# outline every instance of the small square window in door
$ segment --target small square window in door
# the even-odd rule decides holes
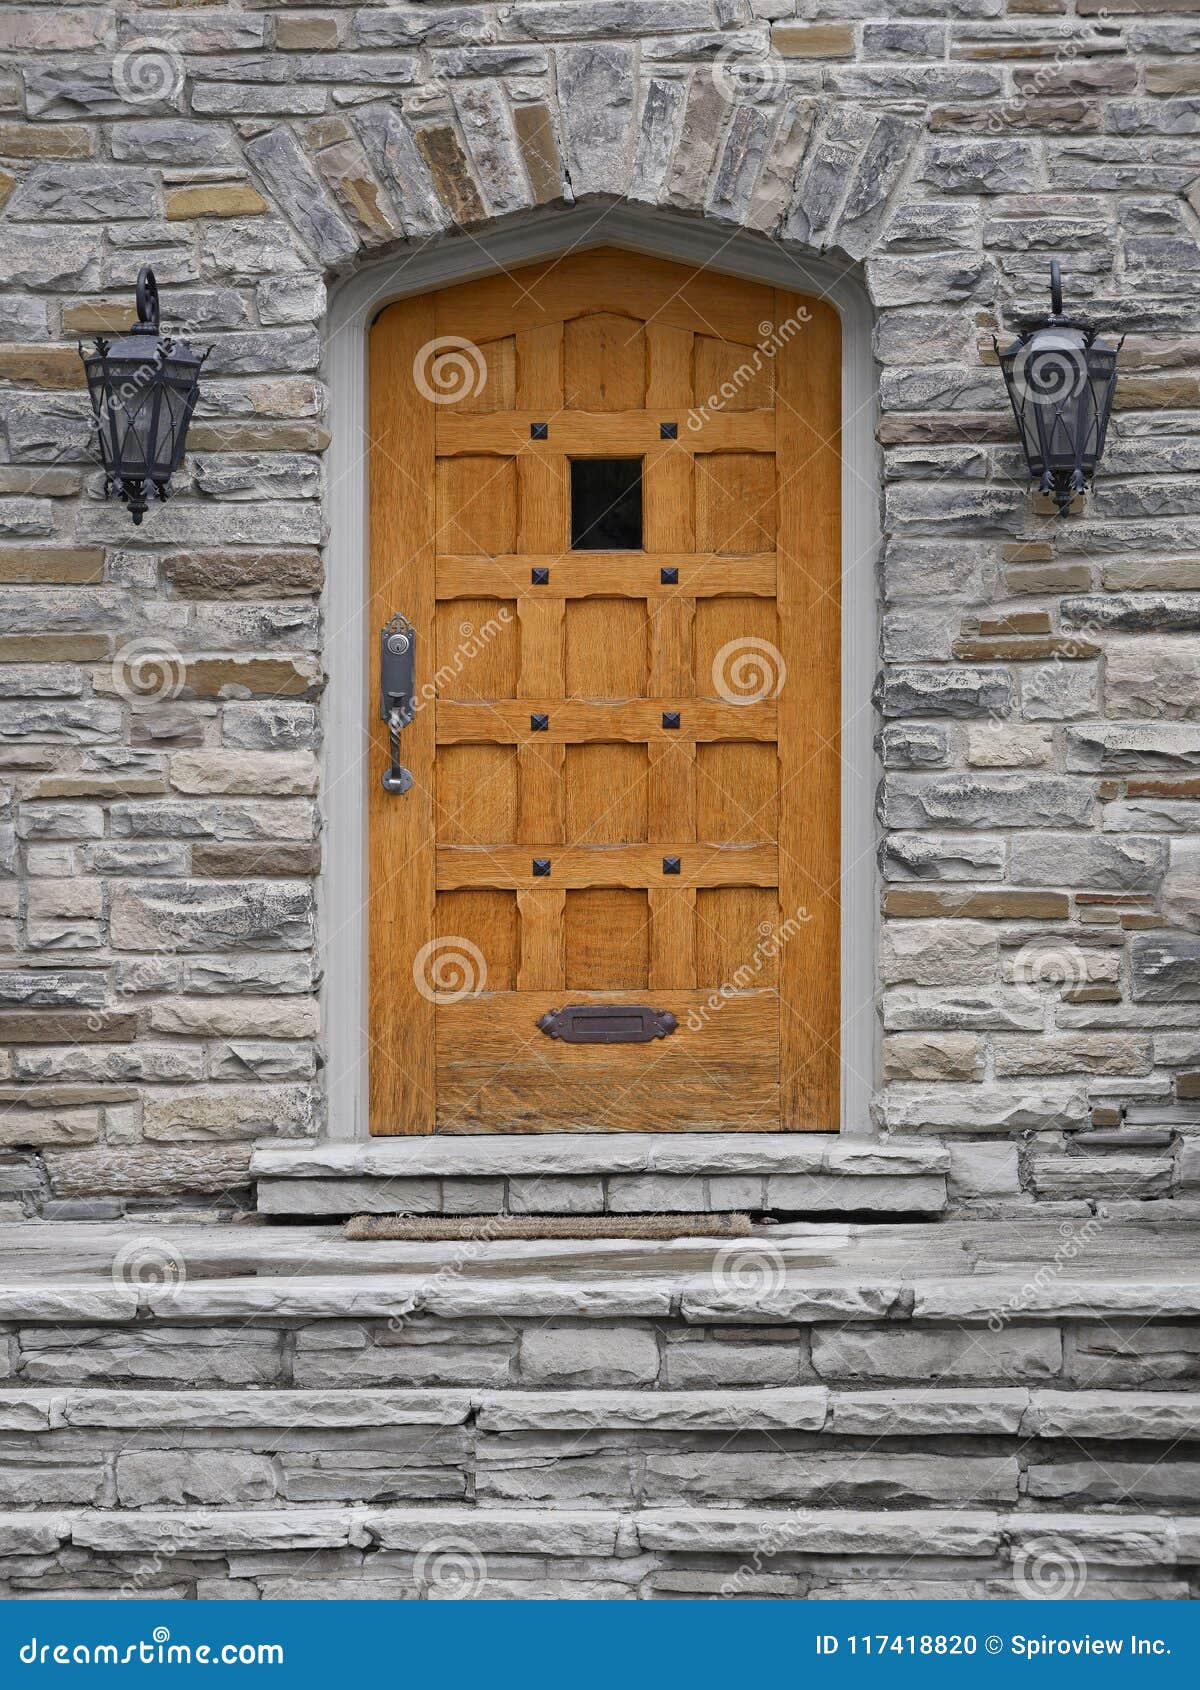
[[[618,551],[642,550],[642,461],[638,458],[604,459],[571,459],[571,548],[577,550]]]

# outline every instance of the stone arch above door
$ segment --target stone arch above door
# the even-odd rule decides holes
[[[554,51],[556,78],[529,84],[514,74],[502,83],[450,79],[438,85],[445,97],[419,117],[407,115],[400,101],[367,103],[335,118],[269,129],[245,142],[245,160],[306,249],[328,270],[344,271],[383,245],[477,228],[542,206],[574,204],[600,197],[703,215],[720,223],[860,259],[876,242],[924,128],[923,119],[800,94],[781,74],[784,61],[740,51],[730,37],[717,60],[674,73],[636,72],[634,48],[620,43],[581,43]],[[359,22],[359,33],[374,32],[383,46],[390,28],[386,11]]]

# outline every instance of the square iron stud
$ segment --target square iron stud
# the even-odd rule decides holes
[[[677,567],[673,566],[663,566],[660,571],[660,580],[662,584],[677,584],[679,579],[679,571]]]
[[[660,424],[660,438],[666,440],[678,438],[678,424],[675,422],[664,422]]]
[[[546,858],[536,858],[532,860],[532,872],[535,877],[549,877],[551,872],[551,860]]]
[[[678,857],[663,857],[663,871],[664,875],[679,875],[681,871],[681,859]]]
[[[535,567],[531,569],[531,583],[535,585],[544,585],[549,584],[550,578],[550,572],[548,568],[542,567]]]
[[[548,731],[549,725],[549,718],[548,714],[537,713],[530,716],[530,726],[532,731]]]
[[[681,725],[681,714],[677,711],[664,711],[662,714],[662,728],[670,730],[678,730]]]
[[[536,440],[548,440],[549,427],[548,423],[540,422],[535,422],[530,424],[530,438]]]

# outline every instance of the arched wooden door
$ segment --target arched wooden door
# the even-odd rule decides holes
[[[372,747],[370,785],[370,1096],[373,1133],[837,1129],[839,1061],[840,349],[837,313],[822,301],[614,250],[574,255],[394,304],[380,313],[370,341]],[[398,738],[411,789],[385,792],[389,731],[380,718],[380,627],[400,612],[415,632],[413,717]]]

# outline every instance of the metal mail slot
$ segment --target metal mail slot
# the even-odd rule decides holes
[[[604,1005],[569,1005],[540,1017],[538,1026],[546,1035],[569,1043],[594,1044],[645,1043],[668,1036],[679,1024],[671,1012],[646,1006]]]

